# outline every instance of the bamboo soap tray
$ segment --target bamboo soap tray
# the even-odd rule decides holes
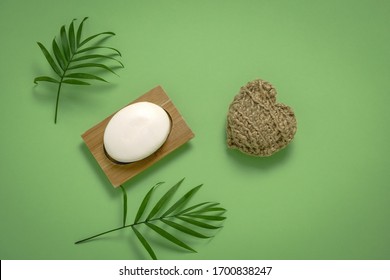
[[[126,164],[113,162],[106,154],[104,150],[103,139],[104,132],[107,125],[114,113],[99,123],[82,134],[82,138],[90,151],[114,187],[117,187],[143,171],[193,138],[194,134],[170,99],[165,92],[159,85],[125,106],[127,106],[136,102],[146,101],[154,103],[164,109],[169,115],[171,119],[171,131],[165,143],[153,154],[142,160]]]

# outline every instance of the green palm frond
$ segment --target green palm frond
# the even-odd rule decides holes
[[[187,204],[203,185],[196,186],[183,195],[172,204],[169,203],[173,199],[174,195],[184,180],[183,178],[161,196],[154,205],[151,205],[152,197],[157,187],[162,184],[161,182],[152,187],[147,193],[143,199],[139,207],[133,223],[125,225],[127,214],[127,196],[123,187],[121,186],[123,193],[124,203],[123,226],[115,229],[104,232],[76,242],[76,244],[82,243],[108,233],[130,227],[135,235],[152,259],[157,259],[156,254],[152,248],[151,244],[142,233],[140,228],[143,227],[144,231],[151,230],[155,233],[157,237],[167,241],[172,244],[191,252],[196,252],[192,247],[183,240],[182,236],[188,236],[192,238],[205,239],[213,237],[209,233],[221,228],[221,222],[227,218],[223,215],[227,210],[219,205],[221,203],[213,202],[203,202],[187,207]],[[148,207],[151,210],[147,211]]]
[[[96,75],[89,72],[95,69],[101,69],[116,74],[113,66],[123,68],[124,64],[114,57],[122,54],[115,48],[93,44],[87,47],[86,44],[90,43],[97,38],[106,38],[116,35],[112,32],[103,32],[90,36],[85,39],[82,39],[83,28],[84,24],[88,17],[86,17],[81,21],[75,33],[74,19],[70,24],[68,30],[64,24],[60,29],[60,36],[53,39],[51,47],[52,54],[41,42],[36,42],[54,72],[55,76],[39,76],[34,79],[34,83],[43,82],[58,83],[55,110],[54,123],[57,123],[58,109],[62,84],[81,85],[90,85],[89,81],[94,80],[104,82],[108,81]],[[108,50],[110,54],[97,53],[101,50]],[[114,63],[114,66],[102,64],[106,62]]]

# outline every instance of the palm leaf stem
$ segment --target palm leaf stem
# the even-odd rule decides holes
[[[142,224],[146,224],[152,222],[164,219],[179,217],[181,216],[180,214],[176,214],[174,215],[163,217],[159,217],[151,219],[147,219],[143,221],[138,222],[126,225],[102,232],[103,233],[96,234],[87,238],[75,242],[75,244],[79,244],[101,236],[109,233],[121,230],[126,228],[131,227]]]
[[[74,55],[75,54],[72,54],[64,69],[61,78],[60,76],[60,81],[58,87],[56,100],[55,113],[54,122],[56,125],[57,121],[58,111],[59,102],[61,87],[67,71],[71,62],[72,62]]]
[[[161,219],[159,218],[153,218],[155,219],[147,220],[143,221],[127,225],[123,225],[123,226],[106,231],[103,232],[92,236],[81,240],[76,242],[75,243],[75,244],[79,244],[95,238],[112,232],[120,230],[126,228],[135,226],[141,224],[146,224],[144,223],[155,221]]]
[[[120,185],[121,191],[122,189],[123,201],[123,226],[127,225],[126,224],[127,214],[127,195],[126,191],[122,185]]]
[[[63,78],[62,76],[61,79],[59,83],[57,93],[56,100],[55,113],[54,122],[56,125],[57,121],[58,109],[59,104],[59,100],[60,94]]]
[[[74,243],[77,244],[83,243],[85,242],[98,237],[109,233],[123,229],[132,225],[126,225],[128,226],[123,226],[106,231],[92,236],[78,241]]]

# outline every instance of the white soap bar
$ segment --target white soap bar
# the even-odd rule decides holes
[[[137,102],[126,107],[117,112],[111,119],[106,127],[104,134],[104,147],[108,155],[117,162],[127,163],[141,160],[149,156],[159,149],[165,142],[170,132],[171,126],[171,121],[169,116],[165,110],[156,104],[149,102]]]

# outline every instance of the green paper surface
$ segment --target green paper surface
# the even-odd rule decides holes
[[[128,194],[128,220],[132,221],[144,195],[156,182],[165,181],[158,191],[162,193],[184,176],[182,193],[197,185],[204,184],[194,201],[217,201],[228,210],[223,228],[210,240],[189,242],[199,253],[189,253],[158,240],[154,248],[159,259],[390,259],[390,145],[390,92],[388,83],[390,75],[390,1],[308,1],[225,0],[107,1],[21,1],[1,0],[0,5],[1,47],[0,142],[1,146],[0,191],[0,259],[141,259],[149,258],[132,231],[120,231],[77,246],[73,242],[122,225],[122,192],[113,188],[79,136],[109,115],[157,85],[164,88],[195,134],[194,139],[124,185]],[[272,83],[278,92],[277,100],[292,107],[297,117],[298,129],[294,140],[287,148],[268,158],[255,158],[227,148],[225,142],[225,125],[228,106],[243,84],[260,77]],[[120,50],[125,68],[117,71],[119,77],[108,73],[103,76],[111,84],[97,83],[88,87],[63,85],[57,125],[53,124],[56,87],[50,84],[33,85],[35,76],[48,75],[51,71],[36,42],[49,46],[63,24],[69,24],[74,17],[80,20],[86,16],[90,17],[84,27],[85,35],[110,30],[117,34],[106,43]],[[156,236],[146,229],[145,234],[151,241]]]

